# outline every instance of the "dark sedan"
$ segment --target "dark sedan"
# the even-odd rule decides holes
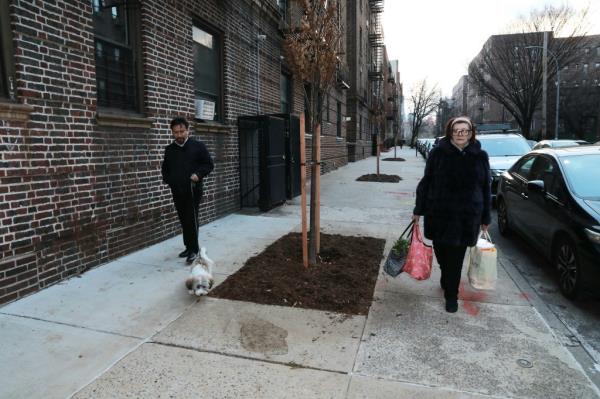
[[[517,232],[552,262],[558,273],[559,285],[563,294],[570,298],[576,298],[586,290],[597,295],[600,290],[600,145],[534,150],[521,158],[501,176],[498,189],[497,208],[499,230],[504,236],[513,231]]]

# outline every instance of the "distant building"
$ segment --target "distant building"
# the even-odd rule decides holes
[[[468,75],[463,75],[458,82],[454,87],[452,93],[453,103],[452,112],[453,116],[463,115],[467,115],[468,103]]]
[[[591,36],[581,37],[582,41],[580,48],[572,61],[567,65],[560,65],[560,81],[559,131],[561,137],[574,137],[583,138],[589,141],[597,141],[600,137],[600,34]],[[452,92],[458,107],[480,124],[510,124],[511,128],[517,129],[518,125],[513,117],[504,106],[483,93],[481,89],[467,77],[462,76]],[[546,123],[548,136],[555,130],[556,90],[556,80],[548,81]],[[535,111],[531,127],[532,137],[540,138],[544,121],[542,113],[542,104],[540,103]],[[515,42],[515,50],[519,49],[519,41],[523,40],[523,34],[493,35],[484,43],[484,48],[497,42],[511,40]],[[564,38],[555,38],[552,32],[548,32],[549,48],[557,47],[560,41],[570,39]],[[554,72],[555,66],[553,59],[549,55],[548,60],[548,69]],[[526,34],[532,36],[541,34],[541,32]],[[481,53],[471,61],[476,62]],[[521,47],[519,51],[526,51]]]

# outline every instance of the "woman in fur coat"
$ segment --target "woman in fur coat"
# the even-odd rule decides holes
[[[457,301],[463,261],[467,247],[475,245],[481,230],[486,231],[491,220],[490,210],[491,206],[491,177],[488,156],[476,139],[476,128],[469,117],[450,118],[446,126],[445,135],[431,151],[427,160],[424,175],[417,187],[416,198],[416,205],[413,212],[413,220],[418,224],[420,216],[424,216],[424,231],[425,237],[432,240],[435,254],[441,269],[441,284],[446,302],[446,311],[453,313],[458,309]]]

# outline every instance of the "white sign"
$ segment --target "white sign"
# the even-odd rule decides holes
[[[214,118],[215,106],[215,102],[199,99],[195,99],[195,107],[196,111],[195,116],[196,119],[209,120],[213,120]]]

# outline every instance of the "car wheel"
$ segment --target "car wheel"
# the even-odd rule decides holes
[[[578,262],[575,245],[568,239],[562,237],[557,243],[553,252],[553,261],[558,273],[558,279],[559,287],[564,296],[571,299],[576,299],[580,296],[581,290],[581,286],[583,278],[581,272],[581,268]]]
[[[501,198],[497,198],[497,214],[498,226],[500,233],[504,236],[508,236],[510,233],[507,208],[505,201]]]

